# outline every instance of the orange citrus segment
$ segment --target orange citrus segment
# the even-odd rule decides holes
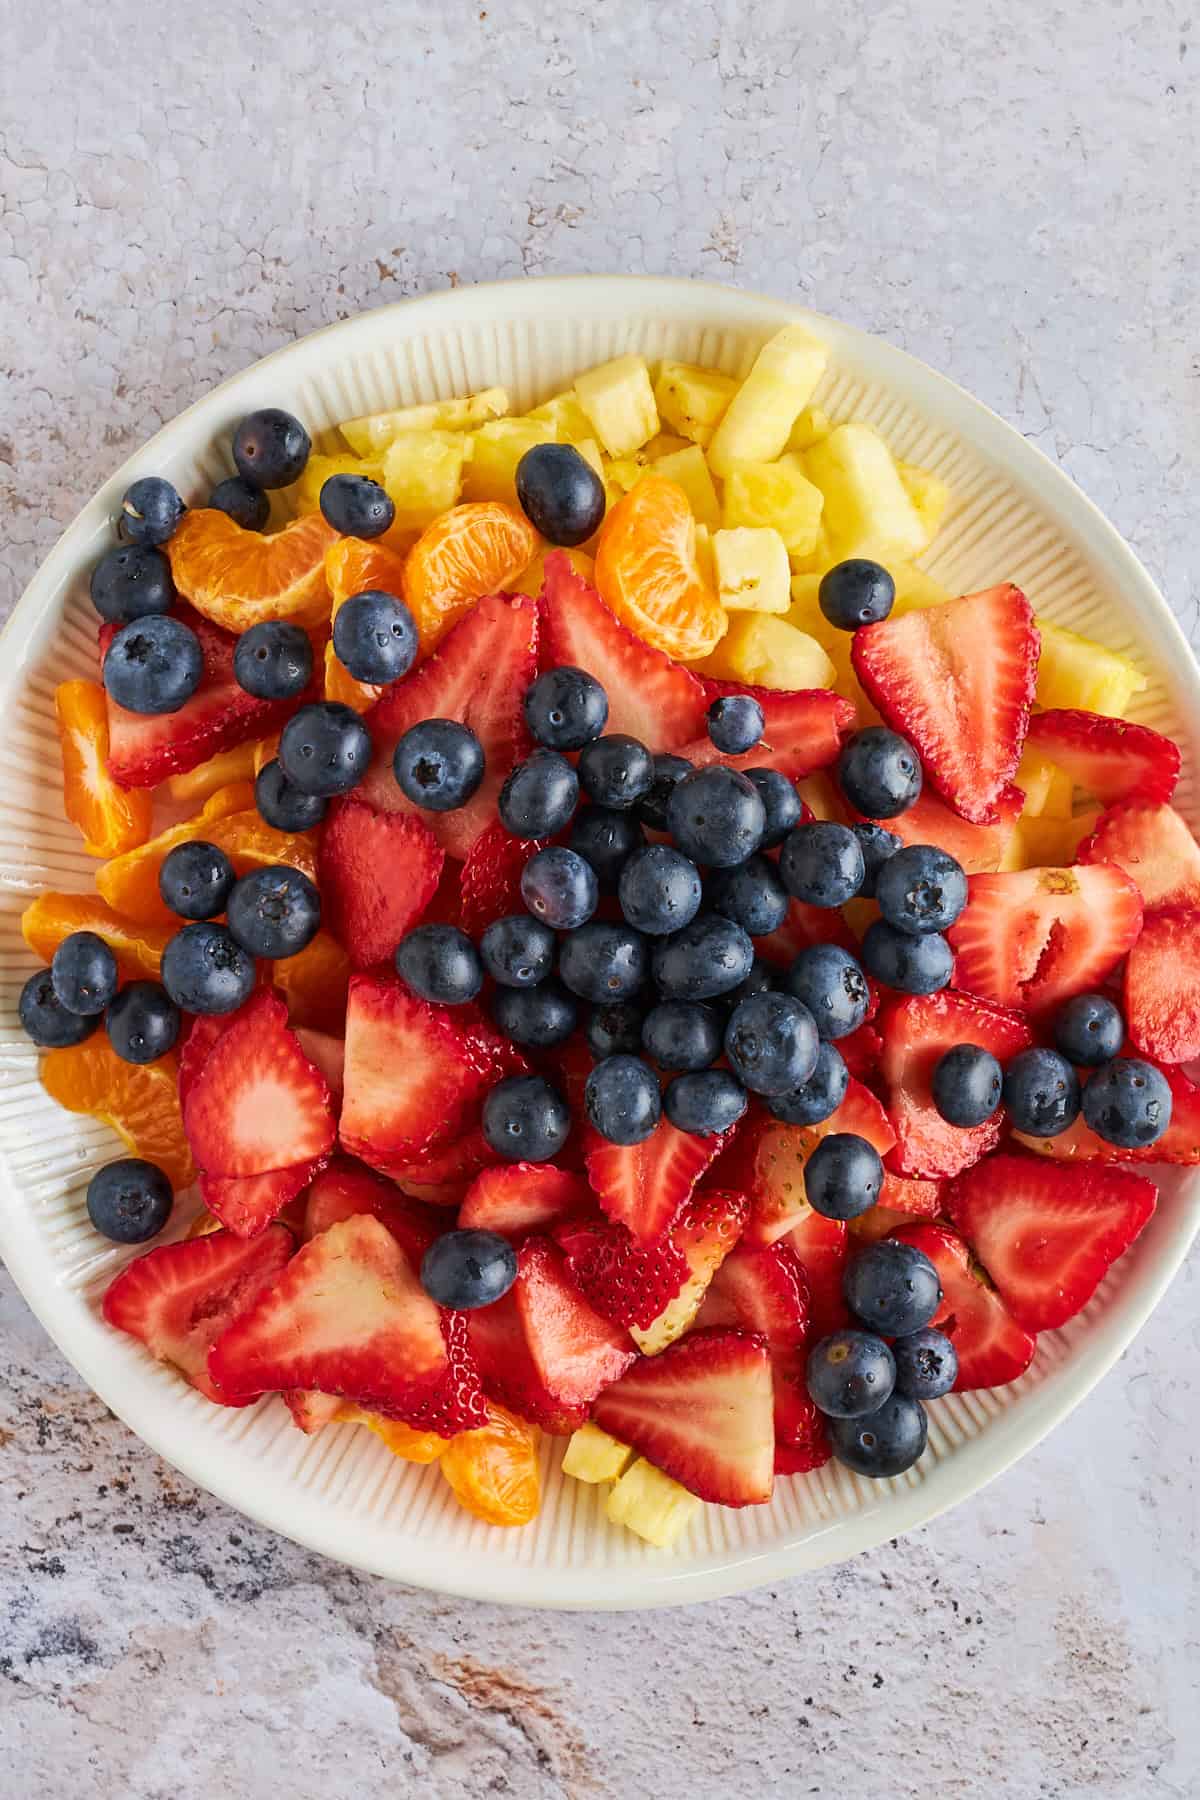
[[[153,802],[148,791],[123,789],[109,774],[106,766],[109,746],[107,699],[103,686],[93,681],[75,680],[58,685],[55,692],[56,719],[62,754],[65,814],[81,832],[87,854],[111,858],[144,842],[150,834]]]
[[[234,783],[252,782],[256,772],[255,757],[258,746],[251,742],[217,754],[195,768],[169,777],[166,786],[171,800],[179,804],[201,803],[220,790]],[[253,805],[252,792],[247,805]]]
[[[536,1429],[490,1401],[486,1426],[457,1435],[444,1446],[439,1467],[461,1505],[479,1519],[497,1526],[522,1526],[534,1518],[540,1507],[540,1490]]]
[[[71,933],[87,929],[99,935],[114,952],[123,979],[159,978],[163,950],[174,929],[143,923],[119,915],[96,894],[67,894],[45,891],[25,909],[20,923],[27,946],[45,963],[49,964],[58,945]]]
[[[399,598],[403,595],[404,557],[383,543],[342,537],[326,551],[326,576],[332,601],[331,620],[345,601],[352,596],[370,590],[381,590]],[[346,704],[360,712],[366,711],[382,691],[380,686],[356,681],[339,661],[330,642],[325,648],[324,681],[325,699]]]
[[[521,593],[535,599],[540,597],[544,580],[544,566],[546,558],[556,547],[548,543],[542,543],[534,558],[518,576],[505,585],[505,591]],[[575,573],[590,584],[594,582],[594,559],[586,552],[580,549],[568,549],[563,552]]]
[[[305,1027],[339,1037],[344,1036],[347,993],[351,969],[348,956],[328,931],[320,930],[304,950],[294,956],[269,964],[271,979],[284,995],[289,1007],[289,1021],[292,1027]]]
[[[138,922],[179,924],[176,917],[161,898],[157,880],[167,853],[182,843],[198,840],[211,843],[225,852],[239,877],[253,869],[284,863],[316,880],[316,847],[312,835],[287,833],[268,826],[253,807],[253,790],[240,784],[211,797],[197,816],[163,832],[138,849],[110,861],[97,871],[96,883],[103,900],[123,915]],[[239,809],[225,813],[222,803],[227,793],[237,799]]]
[[[456,505],[425,528],[405,561],[403,594],[418,630],[422,654],[428,653],[449,627],[479,599],[510,587],[536,554],[541,539],[521,511],[500,502],[488,501]]]
[[[118,1058],[102,1029],[79,1045],[50,1051],[41,1061],[40,1076],[46,1092],[67,1110],[100,1118],[114,1128],[134,1154],[160,1166],[176,1191],[189,1185],[194,1177],[194,1166],[184,1133],[177,1089],[177,1060],[173,1052],[147,1065],[133,1065]]]
[[[204,508],[187,511],[166,547],[176,588],[198,611],[222,627],[238,633],[263,620],[287,620],[307,628],[327,621],[330,603],[325,571],[325,552],[337,535],[319,512],[305,516],[270,535],[245,530],[222,511]]]
[[[260,741],[254,746],[255,754],[255,760],[254,771],[256,776],[266,764],[276,759],[278,753],[280,733],[276,733]]]
[[[680,662],[695,660],[712,652],[727,628],[727,616],[713,590],[703,581],[697,562],[694,518],[684,489],[670,479],[649,472],[609,512],[600,530],[595,566],[596,585],[609,607],[627,626],[654,647]]]
[[[435,1434],[420,1431],[405,1424],[362,1409],[350,1402],[340,1407],[336,1415],[338,1421],[364,1425],[381,1439],[391,1453],[401,1459],[420,1464],[429,1464],[437,1460],[446,1447],[447,1440]]]

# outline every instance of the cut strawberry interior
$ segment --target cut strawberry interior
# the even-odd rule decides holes
[[[403,936],[420,920],[438,888],[445,855],[425,822],[414,814],[380,813],[349,797],[332,806],[321,835],[319,869],[323,921],[346,950],[355,969],[365,969],[391,957]]]
[[[897,1138],[888,1163],[897,1174],[937,1179],[956,1174],[982,1158],[998,1144],[1005,1119],[1001,1109],[982,1124],[962,1129],[946,1123],[934,1105],[931,1085],[934,1068],[944,1053],[958,1044],[974,1045],[990,1052],[1003,1065],[1033,1042],[1028,1025],[1018,1016],[969,995],[946,990],[931,995],[907,997],[887,1010],[882,1021],[884,1046],[881,1070],[886,1087],[887,1111]],[[881,1194],[882,1204],[897,1204]]]
[[[1113,807],[1101,815],[1091,836],[1079,848],[1076,861],[1086,864],[1105,862],[1118,865],[1136,882],[1147,910],[1180,905],[1200,908],[1200,847],[1182,817],[1168,804],[1132,804]]]
[[[843,739],[854,727],[858,715],[853,703],[827,690],[784,691],[707,680],[704,684],[706,701],[728,694],[748,694],[757,700],[765,716],[761,742],[750,752],[733,755],[720,752],[708,737],[698,735],[674,751],[697,767],[720,762],[739,769],[772,767],[794,780],[831,765],[838,756]]]
[[[1169,907],[1148,914],[1140,937],[1130,950],[1124,974],[1123,1003],[1131,1044],[1141,1053],[1166,1063],[1185,1063],[1200,1058],[1200,911],[1187,907]]]
[[[475,1178],[462,1201],[458,1221],[459,1228],[489,1230],[518,1240],[561,1219],[593,1210],[595,1202],[587,1182],[575,1174],[548,1164],[515,1163],[486,1169]]]
[[[786,968],[803,950],[819,944],[832,943],[854,955],[858,953],[859,945],[839,910],[813,906],[792,898],[784,922],[772,932],[754,940],[757,956],[770,963]]]
[[[1134,944],[1142,927],[1142,902],[1135,883],[1120,869],[1108,863],[1086,867],[1039,869],[970,876],[967,906],[946,935],[955,953],[955,985],[996,1003],[1034,1013],[1048,1013],[1067,998],[1100,985]]]
[[[1051,1138],[1034,1138],[1014,1132],[1014,1140],[1029,1152],[1058,1161],[1092,1163],[1135,1162],[1194,1166],[1200,1163],[1200,1088],[1177,1067],[1158,1065],[1172,1091],[1172,1114],[1166,1132],[1154,1144],[1139,1148],[1124,1148],[1113,1145],[1092,1132],[1080,1115],[1068,1130]]]
[[[996,797],[994,823],[976,824],[963,818],[927,787],[912,805],[897,817],[878,822],[905,845],[935,845],[953,857],[968,874],[993,872],[999,869],[1024,804],[1024,793],[1017,787],[1009,785]]]
[[[613,1145],[588,1128],[585,1157],[588,1179],[605,1214],[625,1226],[640,1243],[649,1244],[662,1236],[702,1175],[729,1141],[729,1136],[700,1137],[680,1131],[664,1117],[649,1138],[634,1146]]]
[[[528,861],[544,844],[540,841],[521,840],[511,836],[498,820],[486,827],[470,847],[461,871],[460,892],[460,917],[462,929],[475,939],[495,920],[524,912],[525,908],[520,888],[521,877]]]
[[[602,1317],[617,1325],[648,1330],[681,1291],[691,1275],[688,1263],[673,1243],[670,1233],[643,1245],[620,1223],[584,1219],[557,1227],[553,1235],[564,1256],[569,1276],[589,1303]]]
[[[1029,725],[1029,746],[1071,777],[1071,781],[1107,806],[1132,799],[1152,804],[1171,800],[1181,767],[1180,751],[1173,741],[1147,727],[1122,720],[1080,710],[1058,709],[1038,714]]]
[[[201,1169],[198,1177],[202,1201],[209,1211],[239,1237],[252,1238],[263,1232],[288,1204],[302,1194],[322,1165],[319,1159],[251,1176],[234,1177],[211,1175]]]
[[[841,1104],[828,1119],[810,1126],[789,1125],[768,1117],[758,1121],[744,1139],[745,1184],[752,1197],[752,1209],[746,1235],[748,1241],[767,1245],[788,1234],[810,1211],[805,1194],[804,1167],[814,1148],[826,1135],[848,1133],[865,1138],[883,1157],[892,1149],[896,1138],[881,1103],[863,1084],[851,1078]]]
[[[943,1291],[943,1300],[930,1323],[951,1339],[959,1361],[955,1391],[1003,1385],[1018,1378],[1028,1367],[1036,1351],[1036,1340],[1012,1315],[1004,1301],[970,1257],[967,1246],[955,1232],[936,1224],[918,1224],[903,1227],[894,1235],[918,1248],[935,1264]]]
[[[313,1180],[306,1197],[302,1237],[307,1242],[345,1219],[366,1214],[379,1220],[399,1243],[413,1269],[419,1271],[425,1251],[446,1226],[437,1212],[403,1194],[393,1183],[345,1157],[338,1157]]]
[[[184,1111],[185,1129],[197,1164],[211,1175],[254,1176],[322,1158],[332,1149],[335,1131],[327,1085],[286,1024],[286,1008],[269,990],[261,990],[219,1037],[219,1054],[210,1053],[188,1093]]]
[[[843,1296],[842,1281],[851,1248],[846,1222],[829,1219],[806,1207],[805,1212],[790,1229],[787,1239],[803,1270],[808,1291],[808,1311],[811,1341],[815,1342],[850,1323],[850,1315]],[[878,1206],[863,1216],[869,1219]]]

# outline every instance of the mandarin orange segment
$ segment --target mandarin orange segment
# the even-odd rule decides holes
[[[308,629],[327,621],[330,605],[324,554],[337,535],[319,512],[304,516],[271,535],[245,530],[221,510],[202,508],[187,511],[166,547],[176,588],[199,612],[224,628],[240,633],[261,620],[287,620]]]
[[[250,742],[217,754],[189,771],[171,776],[165,785],[171,800],[179,804],[200,804],[219,791],[234,783],[252,783],[256,773],[255,756],[259,746]],[[252,788],[248,804],[253,805]]]
[[[420,1431],[400,1421],[394,1420],[366,1411],[351,1403],[347,1403],[338,1410],[337,1421],[364,1425],[380,1439],[394,1456],[414,1463],[427,1465],[437,1460],[446,1448],[447,1440],[435,1434]]]
[[[55,691],[56,718],[62,756],[65,814],[82,833],[86,853],[99,857],[112,857],[145,842],[151,831],[153,800],[147,791],[125,789],[113,780],[107,769],[109,742],[107,698],[103,687],[94,681],[76,680],[60,684]]]
[[[700,572],[697,560],[694,516],[683,488],[666,477],[648,473],[610,510],[600,530],[595,563],[596,586],[612,611],[642,639],[676,660],[691,661],[711,653],[727,629],[727,615]]]
[[[292,1027],[305,1027],[337,1037],[344,1037],[347,994],[351,968],[345,952],[329,932],[320,930],[304,950],[294,956],[269,964],[271,979],[284,995],[289,1007],[289,1021]]]
[[[403,595],[419,632],[422,655],[431,650],[448,628],[480,598],[508,589],[536,555],[540,542],[539,534],[520,511],[499,501],[460,504],[441,515],[424,530],[405,561]]]
[[[41,1061],[40,1078],[47,1093],[67,1110],[101,1119],[115,1130],[133,1154],[161,1166],[176,1191],[188,1186],[196,1173],[184,1132],[177,1090],[177,1060],[173,1052],[146,1066],[127,1063],[117,1056],[102,1029],[79,1045],[50,1051]]]
[[[403,595],[404,556],[384,543],[342,537],[326,552],[326,574],[332,601],[331,620],[345,601],[352,596],[370,590],[381,590],[399,598]],[[383,690],[380,686],[356,681],[339,661],[331,643],[326,645],[324,655],[324,690],[326,699],[343,703],[360,712],[366,711]]]
[[[159,978],[163,950],[173,933],[173,928],[139,922],[118,913],[96,894],[68,894],[45,891],[25,909],[20,923],[27,946],[47,965],[61,941],[76,931],[89,930],[100,936],[115,953],[122,979]]]
[[[280,733],[277,732],[255,743],[254,772],[256,776],[264,766],[277,758],[279,745]]]
[[[488,1524],[509,1527],[525,1525],[535,1517],[540,1507],[540,1484],[537,1453],[538,1431],[496,1404],[488,1402],[488,1423],[479,1429],[461,1433],[450,1440],[443,1449],[440,1467],[461,1506]]]
[[[287,864],[316,879],[316,846],[312,835],[287,833],[267,825],[253,806],[253,789],[246,783],[212,796],[197,816],[165,831],[140,848],[107,863],[97,871],[96,885],[105,902],[133,921],[179,925],[176,915],[165,905],[158,888],[159,874],[167,854],[182,843],[198,840],[214,844],[228,855],[238,876],[274,864]],[[237,800],[237,810],[225,812],[226,795]]]

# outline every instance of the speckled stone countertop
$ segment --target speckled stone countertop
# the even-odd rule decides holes
[[[211,0],[204,6],[57,3],[7,9],[0,91],[0,594],[5,612],[58,532],[114,464],[214,382],[301,333],[380,302],[450,283],[545,272],[639,270],[717,278],[800,299],[888,336],[975,391],[1059,461],[1125,532],[1196,638],[1200,592],[1194,497],[1200,435],[1197,41],[1183,0],[823,5],[512,3],[314,9],[303,0]],[[162,1465],[87,1391],[0,1276],[0,1783],[11,1800],[359,1800],[360,1794],[555,1797],[834,1795],[856,1800],[1194,1796],[1198,1786],[1196,1266],[1190,1267],[1122,1363],[1053,1438],[956,1513],[851,1565],[700,1610],[602,1618],[499,1611],[362,1579],[251,1526]]]

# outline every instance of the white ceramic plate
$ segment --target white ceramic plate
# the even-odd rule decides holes
[[[128,1254],[105,1246],[88,1226],[83,1199],[90,1170],[120,1148],[106,1127],[62,1113],[40,1090],[35,1056],[16,1025],[15,998],[33,963],[19,936],[20,910],[42,888],[90,890],[94,866],[63,816],[52,695],[59,680],[94,673],[95,617],[87,598],[87,574],[108,543],[120,495],[136,474],[161,473],[195,497],[230,470],[226,450],[237,419],[258,405],[284,405],[321,435],[344,417],[503,383],[519,410],[560,389],[581,369],[628,349],[745,371],[764,338],[795,317],[831,344],[831,371],[816,399],[834,416],[876,422],[899,454],[948,478],[957,506],[927,565],[955,593],[1011,578],[1028,591],[1039,613],[1134,657],[1152,679],[1135,716],[1181,739],[1186,762],[1177,802],[1194,827],[1200,822],[1194,776],[1200,721],[1200,678],[1187,643],[1152,581],[1110,525],[1059,470],[978,402],[910,357],[842,323],[738,291],[688,281],[589,277],[530,281],[449,292],[373,312],[306,338],[233,378],[165,428],[95,496],[57,544],[18,606],[3,638],[0,860],[0,1252],[44,1327],[105,1402],[159,1453],[231,1505],[299,1542],[364,1570],[465,1596],[544,1607],[617,1609],[689,1601],[745,1589],[844,1558],[932,1518],[1009,1465],[1076,1405],[1125,1348],[1175,1273],[1200,1220],[1200,1174],[1164,1170],[1162,1202],[1150,1226],[1083,1313],[1062,1332],[1044,1335],[1032,1370],[1012,1387],[951,1397],[932,1406],[929,1451],[914,1471],[889,1483],[862,1482],[834,1463],[808,1477],[781,1479],[772,1505],[738,1511],[706,1506],[677,1554],[658,1553],[604,1520],[597,1491],[559,1476],[560,1443],[544,1444],[544,1508],[534,1525],[514,1533],[484,1526],[459,1509],[438,1473],[397,1463],[369,1432],[343,1425],[305,1439],[277,1399],[240,1411],[216,1409],[99,1318],[98,1296]]]

